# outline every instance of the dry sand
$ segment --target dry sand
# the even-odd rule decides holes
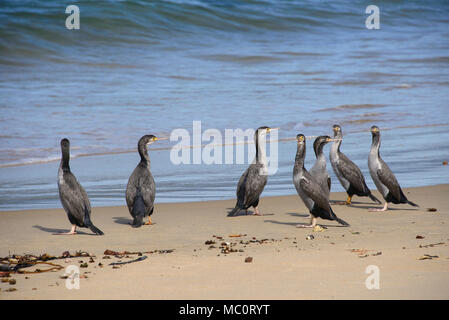
[[[306,209],[297,196],[261,197],[260,206],[263,216],[241,216],[227,219],[226,210],[234,206],[234,200],[168,204],[157,204],[153,218],[154,225],[133,229],[129,224],[131,220],[126,207],[109,207],[93,208],[92,221],[105,232],[105,236],[93,236],[88,229],[78,229],[85,234],[73,236],[55,236],[52,232],[68,231],[70,226],[62,209],[7,212],[0,212],[0,256],[25,253],[58,255],[67,250],[73,253],[79,249],[95,255],[94,262],[81,269],[80,289],[67,290],[63,278],[64,270],[37,274],[11,274],[17,284],[0,283],[0,299],[283,299],[449,299],[449,184],[436,186],[406,189],[407,196],[422,207],[417,209],[406,205],[393,205],[393,210],[382,213],[367,212],[372,203],[368,199],[355,197],[353,207],[333,205],[336,214],[350,223],[352,227],[344,228],[331,221],[318,221],[328,228],[321,232],[296,228],[296,224],[308,222]],[[146,251],[174,249],[172,253],[152,253],[146,260],[113,268],[107,264],[120,259],[103,259],[105,249],[120,251]],[[369,275],[365,271],[370,264],[379,267],[379,289],[368,290],[364,282]],[[53,261],[63,266],[80,265],[79,261],[88,262],[88,258],[73,258],[69,261],[61,260]],[[221,242],[235,243],[236,252],[226,254],[221,252]],[[333,193],[331,199],[345,200],[345,194]],[[204,243],[208,240],[215,240],[214,249]],[[418,260],[426,254],[439,258]],[[138,257],[134,255],[129,258],[122,257],[121,261],[127,261]],[[251,263],[244,262],[246,257],[254,257]],[[314,240],[305,240],[310,233],[314,235]],[[247,236],[231,238],[233,234],[243,234]],[[432,206],[437,212],[426,212]],[[351,252],[353,248],[367,251]],[[224,237],[220,241],[213,235]],[[17,288],[12,292],[6,292],[10,288]]]

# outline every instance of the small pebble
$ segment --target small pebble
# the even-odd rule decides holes
[[[10,285],[15,285],[16,284],[16,280],[14,279],[10,279],[9,282]]]
[[[245,260],[245,263],[250,263],[254,260],[253,259],[252,257],[249,257],[245,258],[244,262]]]

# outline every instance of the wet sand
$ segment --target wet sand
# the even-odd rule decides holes
[[[392,205],[388,213],[368,212],[367,208],[374,206],[369,199],[355,197],[353,206],[333,205],[335,213],[352,225],[347,228],[341,227],[333,221],[318,221],[327,228],[320,232],[295,227],[298,223],[308,223],[307,212],[298,196],[263,197],[260,202],[261,216],[226,217],[227,209],[234,206],[235,200],[165,204],[157,204],[153,218],[154,225],[133,229],[129,224],[131,220],[126,207],[99,207],[92,210],[93,223],[105,232],[105,236],[93,236],[88,229],[78,229],[81,233],[75,236],[56,236],[51,233],[68,231],[70,227],[63,209],[35,210],[0,212],[0,257],[10,254],[46,254],[58,256],[67,251],[73,254],[79,249],[96,256],[91,263],[86,257],[52,261],[64,267],[87,262],[88,266],[80,269],[80,289],[68,290],[63,279],[64,270],[37,274],[11,274],[10,279],[16,279],[15,285],[0,281],[0,299],[271,299],[449,299],[449,184],[436,186],[405,189],[407,197],[420,205],[420,209],[405,205]],[[121,251],[143,252],[174,249],[171,253],[144,253],[146,260],[124,265],[115,269],[108,263],[135,259],[139,256],[104,259],[106,249]],[[377,266],[379,271],[379,289],[367,289],[365,281],[370,274],[364,273],[369,265]],[[343,200],[347,197],[342,193],[332,193],[331,200]],[[232,252],[223,253],[222,242],[227,242]],[[426,208],[436,208],[437,212],[428,212]],[[307,235],[314,235],[314,240],[306,240]],[[435,258],[421,260],[426,254]],[[252,262],[245,262],[246,257],[253,257]],[[216,243],[205,245],[208,239]],[[15,287],[13,292],[5,291]]]

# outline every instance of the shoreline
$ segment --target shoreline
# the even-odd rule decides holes
[[[29,160],[28,162],[0,163],[0,169],[3,168],[18,167],[32,165],[51,163],[60,161],[60,155],[58,152],[57,155],[51,157],[51,159],[46,158],[33,160]],[[114,151],[95,152],[89,153],[83,153],[71,155],[71,159],[88,157],[109,156],[133,153],[137,151],[134,147],[129,149],[126,149]],[[388,131],[400,129],[413,129],[418,128],[441,127],[449,126],[449,123],[436,123],[434,124],[408,125],[382,128],[382,131]],[[231,145],[235,146],[241,144],[255,144],[252,140],[249,141],[244,139],[243,141],[236,141],[231,144],[225,143],[212,144],[211,146],[222,146]],[[170,150],[175,146],[158,147],[153,146],[150,151],[166,151]],[[286,142],[295,141],[295,137],[281,137],[276,140],[270,142]],[[352,135],[358,133],[366,133],[367,129],[363,130],[357,129],[359,130],[351,130],[345,131],[345,135]],[[210,145],[206,143],[205,144],[197,145],[184,146],[181,148],[191,149],[202,148]],[[269,139],[266,143],[270,143]],[[177,141],[169,141],[172,142],[179,142]],[[316,137],[315,135],[310,137]]]
[[[376,206],[367,199],[354,197],[354,206],[333,205],[333,209],[339,217],[349,222],[352,227],[341,227],[336,222],[319,219],[318,223],[327,227],[321,232],[294,227],[299,224],[308,222],[306,210],[298,196],[262,197],[260,203],[262,217],[250,216],[226,217],[227,209],[234,207],[235,199],[179,203],[161,203],[156,205],[152,220],[156,224],[135,229],[129,225],[131,218],[126,207],[93,207],[91,221],[104,232],[105,236],[91,236],[89,229],[79,228],[80,234],[75,236],[56,236],[51,233],[67,231],[70,227],[68,220],[62,209],[43,209],[0,212],[1,258],[10,254],[61,255],[65,250],[73,254],[80,249],[94,255],[93,260],[81,257],[52,261],[64,268],[70,265],[80,266],[82,261],[89,266],[80,269],[80,290],[68,290],[63,279],[64,270],[35,274],[11,274],[9,279],[15,279],[17,284],[0,283],[0,299],[231,299],[449,299],[449,200],[446,196],[449,191],[449,184],[435,186],[403,189],[407,196],[421,207],[416,209],[406,205],[392,205],[393,209],[383,213],[368,212],[367,208]],[[371,265],[378,266],[380,271],[380,290],[370,290],[365,287],[366,268]],[[132,254],[106,259],[106,249],[115,251],[144,252],[146,260],[114,267],[108,263],[129,261],[139,257]],[[345,193],[331,193],[331,200],[345,200]],[[244,262],[247,257],[253,257],[252,263]],[[307,235],[314,235],[314,240],[306,240]],[[426,212],[432,206],[437,212]]]
[[[157,196],[156,199],[155,205],[186,204],[216,202],[231,201],[235,201],[236,197],[223,199],[201,200],[184,201],[174,202],[157,202]],[[37,208],[31,209],[4,210],[0,209],[0,218],[2,213],[12,213],[16,212],[18,213],[26,211],[27,212],[47,211],[52,210],[63,210],[62,205],[59,207]],[[114,209],[114,208],[119,209],[127,210],[126,204],[122,205],[116,206],[92,206],[92,210],[97,209],[101,210]],[[263,192],[261,199],[269,200],[272,198],[293,197],[298,195],[295,194],[280,195],[268,196],[263,196]],[[439,187],[443,187],[449,184],[443,184],[427,185],[407,188],[403,188],[403,190],[414,189],[418,188]],[[344,192],[331,192],[331,205],[333,205],[332,201],[336,201],[332,195],[337,195],[344,194]],[[384,202],[384,200],[377,190],[370,190],[375,192],[380,200]],[[359,197],[355,195],[354,199],[358,198],[363,201],[365,199]],[[377,206],[374,202],[372,206]],[[125,199],[122,200],[125,202]],[[391,205],[395,206],[394,204]]]

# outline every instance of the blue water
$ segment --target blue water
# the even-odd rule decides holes
[[[448,183],[449,168],[441,163],[449,158],[449,1],[375,1],[380,9],[380,30],[367,30],[365,25],[367,1],[163,1],[77,1],[80,11],[81,30],[67,30],[65,8],[74,1],[43,1],[1,1],[0,7],[0,210],[60,207],[56,183],[60,138],[71,139],[73,160],[70,166],[87,191],[94,206],[124,204],[124,190],[128,177],[138,160],[135,150],[138,137],[148,133],[166,137],[175,128],[192,129],[192,121],[201,120],[203,129],[254,128],[263,125],[281,127],[279,138],[293,137],[299,132],[309,135],[331,134],[331,125],[339,122],[345,135],[342,150],[360,166],[373,189],[366,162],[370,144],[369,126],[376,124],[382,129],[382,155],[396,174],[403,187]],[[247,165],[174,165],[169,162],[170,143],[166,141],[154,146],[164,149],[150,153],[158,191],[156,201],[163,202],[234,198],[236,182]],[[271,177],[263,195],[295,194],[290,175],[296,149],[294,142],[281,142],[279,146],[279,171]],[[308,165],[313,164],[313,150],[308,148]],[[342,190],[335,179],[332,190]]]

